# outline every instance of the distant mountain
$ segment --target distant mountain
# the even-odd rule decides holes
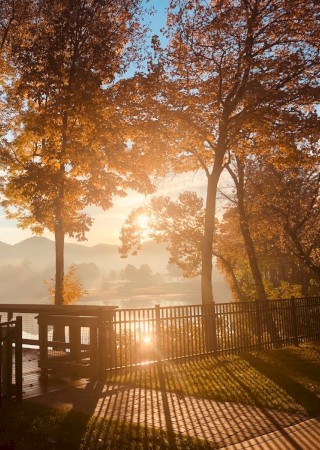
[[[55,256],[55,246],[54,241],[43,237],[31,237],[15,245],[11,245],[0,242],[0,283],[1,287],[0,298],[13,299],[27,295],[34,297],[45,295],[46,291],[43,287],[43,280],[48,280],[54,276]],[[99,244],[91,247],[79,244],[65,243],[65,264],[66,268],[71,264],[88,264],[88,266],[82,267],[81,278],[85,283],[85,287],[91,288],[96,286],[109,276],[111,271],[119,273],[130,263],[137,268],[145,264],[149,265],[153,274],[157,273],[166,274],[169,256],[168,252],[163,244],[158,244],[153,241],[146,241],[138,255],[125,258],[121,258],[117,245]],[[214,270],[213,276],[215,296],[223,301],[230,298],[230,293],[221,274]],[[198,284],[200,280],[194,280]]]
[[[74,263],[94,263],[99,267],[106,271],[115,270],[120,270],[129,263],[138,266],[148,263],[154,272],[165,272],[168,261],[169,255],[164,246],[151,241],[143,244],[142,249],[137,256],[131,256],[125,259],[120,257],[118,245],[99,244],[91,247],[79,244],[65,243],[65,257],[66,265]],[[36,267],[53,266],[55,262],[55,248],[54,241],[43,237],[36,236],[27,239],[15,245],[9,245],[0,241],[0,265],[9,264],[15,265],[20,264],[24,261],[28,261]]]

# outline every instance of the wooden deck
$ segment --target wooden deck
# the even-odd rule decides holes
[[[39,350],[35,349],[23,349],[23,399],[34,397],[47,393],[59,391],[68,386],[81,384],[88,380],[81,379],[77,379],[70,377],[61,376],[53,373],[49,373],[47,378],[41,376],[40,368],[38,368]]]

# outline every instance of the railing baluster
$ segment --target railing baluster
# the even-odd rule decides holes
[[[206,354],[225,353],[239,353],[257,349],[269,349],[281,342],[286,345],[310,340],[320,336],[319,322],[320,318],[320,297],[308,298],[248,302],[228,303],[212,305],[190,305],[135,309],[112,310],[108,320],[99,320],[98,340],[93,338],[92,342],[104,340],[106,348],[102,353],[106,355],[105,364],[101,364],[102,371],[118,367],[126,367],[161,359],[171,360]],[[23,343],[39,345],[38,335],[33,339],[29,330],[35,328],[38,334],[34,316],[38,313],[42,314],[93,315],[101,318],[108,308],[104,307],[96,307],[66,306],[60,307],[40,305],[0,305],[0,312],[15,316],[20,312],[27,315],[23,319],[22,325],[29,334],[23,337]],[[45,358],[43,353],[48,346],[47,342],[42,342],[40,346],[42,354],[41,359]],[[2,362],[7,358],[6,345],[2,344]],[[3,378],[2,383],[4,393],[11,389]],[[40,329],[40,338],[44,339],[44,333]],[[275,324],[278,333],[273,332]],[[80,354],[83,342],[77,352]],[[71,344],[75,341],[70,336]],[[19,354],[19,348],[15,351]],[[151,342],[147,341],[150,336]],[[9,362],[8,367],[13,365]]]

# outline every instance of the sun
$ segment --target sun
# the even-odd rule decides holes
[[[149,230],[149,216],[148,216],[145,214],[140,214],[137,218],[137,223],[141,229],[145,230]]]
[[[143,340],[144,344],[148,345],[151,344],[152,340],[151,336],[147,335],[146,334],[143,338]]]

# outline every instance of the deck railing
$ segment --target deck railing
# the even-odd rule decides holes
[[[158,361],[174,360],[210,354],[215,355],[241,353],[275,348],[287,345],[298,345],[299,343],[320,338],[320,297],[262,301],[223,303],[204,305],[159,307],[139,309],[120,309],[98,306],[72,306],[0,305],[0,313],[7,312],[10,317],[23,313],[23,341],[25,345],[39,345],[38,324],[35,316],[55,314],[54,323],[58,323],[56,315],[60,315],[66,326],[70,321],[62,318],[66,315],[96,317],[97,331],[80,324],[78,328],[70,327],[70,333],[65,335],[66,344],[59,347],[69,353],[69,357],[78,352],[81,357],[86,354],[86,346],[90,345],[93,353],[93,339],[97,342],[98,373],[104,373],[108,369],[123,368]],[[46,355],[50,367],[50,358],[55,358],[57,354],[52,331],[50,336],[44,339],[48,348]],[[76,346],[74,351],[71,346],[72,342]]]
[[[288,345],[298,345],[302,342],[320,339],[320,296],[310,298],[295,298],[277,300],[246,302],[220,303],[208,305],[176,306],[141,309],[120,309],[115,311],[112,323],[106,324],[111,341],[111,368],[127,367],[154,361],[174,360],[204,355],[239,354],[251,351],[265,350]]]
[[[0,322],[0,406],[1,406],[3,398],[15,397],[18,402],[22,399],[22,317],[20,316],[13,320],[5,322]]]

